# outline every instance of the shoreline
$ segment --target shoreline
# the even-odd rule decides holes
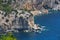
[[[29,23],[28,25],[30,25],[30,28],[36,29],[36,28],[39,29],[39,28],[37,28],[37,25],[35,24],[35,22],[34,22],[34,17],[36,17],[36,16],[45,15],[45,14],[49,14],[49,12],[50,10],[47,11],[47,13],[46,12],[44,13],[39,10],[36,10],[36,11],[30,11],[29,13],[28,11],[18,10],[18,13],[17,13],[17,18],[19,18],[21,16],[23,17],[23,20],[26,20]],[[6,17],[7,17],[8,20],[10,20],[10,22],[8,23],[8,25],[6,25],[7,24],[7,22],[6,22],[5,21],[3,22],[3,19],[2,20],[3,23],[5,22],[6,24],[5,23],[6,27],[8,27],[9,26],[9,28],[12,30],[10,30],[6,32],[13,31],[13,30],[16,30],[14,28],[16,28],[19,29],[20,27],[18,28],[17,27],[14,27],[12,26],[12,22],[13,20],[16,20],[17,24],[15,22],[14,25],[19,26],[19,24],[18,21],[20,20],[15,18],[16,13],[14,11],[11,14],[8,15],[11,17],[11,19],[8,18],[8,16],[4,17],[5,14],[3,14],[4,19],[5,18],[4,20],[6,20]],[[0,15],[3,16],[1,15],[3,12],[2,10]],[[3,25],[0,23],[0,25]],[[18,32],[17,30],[15,32]],[[34,28],[35,25],[36,27]],[[27,20],[26,18],[28,18]],[[12,29],[10,27],[12,27]],[[32,12],[30,13],[30,12]],[[13,13],[15,13],[13,14]],[[26,25],[24,24],[24,25]],[[7,30],[7,28],[6,29]],[[5,13],[5,12],[4,12]],[[22,12],[23,12],[23,13]],[[22,14],[21,13],[22,13]],[[20,14],[21,14],[21,15]],[[1,19],[0,19],[1,20]],[[10,23],[10,24],[9,24]],[[5,27],[5,26],[4,26]],[[5,30],[5,29],[4,30]],[[27,32],[28,32],[28,31]]]

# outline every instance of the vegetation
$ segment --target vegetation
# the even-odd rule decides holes
[[[11,7],[9,2],[6,4],[2,4],[5,3],[1,0],[0,1],[0,10],[6,11],[7,12],[11,12],[12,8],[13,7]]]
[[[0,40],[16,40],[16,39],[13,35],[12,33],[7,33],[6,35],[2,35],[0,38]]]

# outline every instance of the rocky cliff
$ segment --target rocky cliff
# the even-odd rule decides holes
[[[24,9],[31,10],[35,10],[38,9],[36,10],[47,9],[52,9],[58,6],[59,5],[60,5],[60,0],[15,0],[15,4],[16,4],[14,7],[16,7],[18,9]],[[12,3],[13,5],[12,6],[14,5],[13,1]],[[59,6],[59,7],[60,7],[60,6]]]
[[[60,6],[59,7],[60,4],[60,0],[0,0],[0,4],[4,4],[4,5],[8,4],[9,5],[14,9],[18,9],[31,10],[36,10],[47,9],[51,9],[56,8],[56,6],[58,10]],[[58,6],[58,7],[57,7],[57,6]]]
[[[37,10],[35,14],[34,13],[35,11],[31,11],[19,10],[14,10],[12,11],[8,14],[6,14],[6,12],[0,10],[0,30],[3,30],[5,32],[16,31],[19,30],[19,31],[23,30],[21,31],[25,30],[34,31],[31,29],[36,29],[36,30],[41,28],[37,28],[39,27],[34,23],[34,16],[38,14],[40,12],[38,11]]]
[[[17,29],[19,30],[22,29],[22,30],[27,29],[27,30],[30,29],[28,30],[37,29],[42,29],[38,27],[39,26],[35,24],[34,21],[34,16],[45,13],[48,13],[48,9],[60,10],[60,0],[0,0],[0,27],[1,29],[0,30],[3,29],[3,31],[8,32],[9,31],[13,31]]]

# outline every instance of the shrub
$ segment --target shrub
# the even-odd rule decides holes
[[[8,33],[5,35],[1,35],[0,40],[16,40],[16,39],[13,35],[12,33]]]

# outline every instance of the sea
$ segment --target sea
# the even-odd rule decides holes
[[[40,32],[42,33],[32,32],[24,32],[14,33],[14,34],[17,39],[18,40],[60,40],[60,11],[49,11],[49,13],[47,14],[37,16],[33,17],[35,18],[34,22],[35,20],[35,23],[40,25],[45,26],[45,29],[47,30]]]

